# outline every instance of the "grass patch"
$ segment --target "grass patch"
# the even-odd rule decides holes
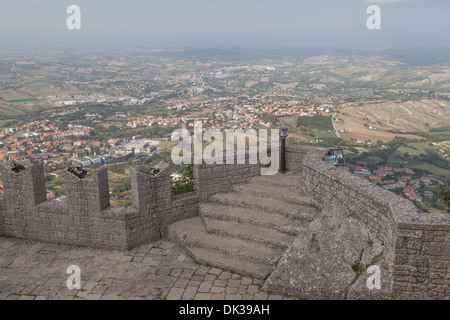
[[[418,153],[419,154],[427,154],[426,150],[432,150],[432,147],[429,146],[425,144],[421,143],[412,143],[407,145],[413,149],[415,149]]]
[[[450,140],[450,131],[445,131],[441,132],[434,132],[432,133],[432,137],[433,141],[441,141]]]
[[[369,163],[379,163],[383,162],[383,158],[382,158],[378,156],[369,156],[366,158],[366,162]]]
[[[331,117],[318,115],[319,116],[308,117],[310,116],[304,116],[298,117],[297,122],[297,127],[302,127],[319,129],[317,130],[322,131],[328,132],[328,130],[332,130],[334,129],[332,123]]]
[[[415,168],[428,171],[435,175],[446,177],[449,177],[450,175],[450,170],[444,169],[431,164],[421,164],[414,167]]]
[[[335,134],[331,132],[327,131],[318,131],[316,132],[315,133],[317,138],[320,139],[332,139],[336,138]]]
[[[421,154],[418,150],[406,147],[400,147],[397,149],[397,153],[401,155],[407,153],[413,155],[419,155]]]
[[[47,191],[48,190],[52,192],[57,196],[65,195],[66,194],[65,181],[63,178],[52,178],[50,181],[46,182]]]

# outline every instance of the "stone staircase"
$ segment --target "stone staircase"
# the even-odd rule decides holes
[[[198,263],[205,264],[250,276],[263,279],[272,273],[284,252],[294,240],[309,224],[316,217],[319,212],[311,203],[309,199],[301,190],[301,174],[291,174],[268,176],[259,176],[250,179],[248,183],[234,186],[232,192],[216,194],[210,197],[207,202],[200,204],[200,216],[172,224],[168,228],[168,237],[185,248]]]

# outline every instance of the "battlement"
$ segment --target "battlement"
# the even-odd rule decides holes
[[[4,187],[4,196],[0,201],[0,235],[63,244],[121,249],[128,249],[159,239],[165,235],[167,226],[174,222],[197,216],[199,212],[199,205],[213,194],[230,190],[233,186],[261,174],[262,164],[208,164],[194,165],[194,191],[172,197],[169,165],[161,161],[152,171],[142,171],[130,168],[132,195],[132,205],[128,207],[110,207],[108,175],[108,168],[104,167],[92,174],[68,168],[64,173],[68,200],[59,202],[47,200],[43,164],[17,163],[9,161],[0,164]],[[449,297],[450,243],[450,215],[420,213],[411,202],[321,160],[327,149],[304,146],[287,145],[286,150],[286,168],[291,171],[301,172],[303,189],[314,201],[319,208],[333,201],[338,201],[351,217],[355,217],[383,242],[385,259],[389,262],[391,272],[390,285],[395,298],[436,298]]]
[[[107,166],[91,174],[81,168],[68,167],[63,173],[67,199],[63,201],[47,200],[43,164],[31,164],[28,160],[18,163],[11,161],[0,163],[0,169],[3,179],[5,195],[0,201],[0,235],[63,244],[97,247],[129,249],[164,237],[168,224],[198,215],[199,202],[215,193],[228,189],[232,186],[260,173],[261,166],[257,164],[246,164],[214,165],[194,165],[194,192],[172,196],[171,191],[170,169],[167,163],[161,162],[149,171],[142,171],[130,167],[132,205],[128,207],[110,207],[108,171]]]
[[[154,175],[130,168],[132,191],[132,207],[110,207],[108,171],[106,166],[92,174],[76,168],[67,168],[64,173],[67,201],[47,200],[43,164],[5,162],[0,165],[3,180],[5,196],[0,201],[0,235],[65,244],[98,247],[129,249],[143,243],[158,240],[163,234],[163,230],[168,223],[197,215],[198,196],[194,193],[172,197],[169,166],[162,162],[157,165],[158,174]]]

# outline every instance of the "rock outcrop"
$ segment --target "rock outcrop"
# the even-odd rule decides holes
[[[305,299],[346,299],[350,291],[356,297],[364,296],[360,289],[353,289],[354,284],[364,288],[361,284],[366,277],[361,277],[367,267],[378,263],[382,264],[384,245],[363,223],[348,214],[345,209],[340,206],[336,200],[325,205],[322,212],[309,226],[306,232],[298,237],[280,260],[276,269],[266,281],[264,285],[265,289]],[[370,291],[366,285],[365,289],[369,295]]]

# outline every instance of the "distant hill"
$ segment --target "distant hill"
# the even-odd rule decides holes
[[[433,128],[438,128],[448,126],[450,117],[450,103],[444,101],[432,100],[422,100],[418,101],[410,101],[402,103],[389,102],[377,104],[369,104],[361,106],[343,108],[339,116],[340,120],[337,124],[338,131],[346,129],[350,133],[341,136],[347,140],[353,139],[362,140],[369,137],[372,141],[381,140],[385,141],[391,139],[396,135],[391,132],[402,132],[406,133],[411,132],[429,131]],[[408,138],[421,138],[411,136]]]

